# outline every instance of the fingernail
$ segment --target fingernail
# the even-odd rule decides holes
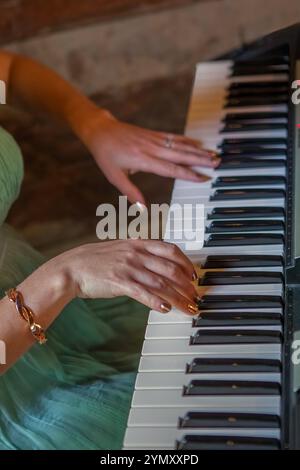
[[[194,298],[195,303],[198,304],[198,303],[201,299],[200,295],[199,297],[197,294]]]
[[[147,211],[147,209],[146,205],[138,201],[135,203],[138,208],[140,211],[140,212],[144,212],[146,209]]]
[[[215,151],[207,149],[204,149],[204,151],[208,153],[211,157],[217,157],[218,155],[219,154]]]
[[[209,176],[203,175],[199,175],[198,177],[199,181],[204,182],[206,182],[210,180],[211,178]]]
[[[198,279],[197,273],[194,271],[192,275],[192,280],[195,281]]]
[[[216,166],[220,164],[221,160],[222,159],[218,157],[214,157],[212,160],[213,165]]]
[[[162,303],[160,306],[161,312],[163,313],[167,313],[171,310],[172,306],[170,304],[166,303]]]
[[[198,307],[196,305],[189,303],[188,305],[188,309],[191,314],[195,314],[198,313]]]

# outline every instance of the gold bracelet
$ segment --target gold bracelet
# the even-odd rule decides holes
[[[32,311],[29,307],[25,305],[23,297],[21,293],[14,288],[7,290],[6,294],[10,301],[14,303],[17,311],[21,318],[27,322],[29,326],[31,332],[36,341],[40,344],[44,344],[47,340],[43,328],[39,324],[35,322],[34,315]]]

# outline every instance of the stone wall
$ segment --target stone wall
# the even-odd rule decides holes
[[[22,52],[36,58],[53,67],[89,94],[121,87],[145,80],[174,76],[191,69],[197,61],[210,58],[237,46],[244,41],[248,41],[272,31],[300,21],[300,2],[295,0],[212,0],[193,4],[174,9],[97,24],[23,41],[9,46],[11,50]]]

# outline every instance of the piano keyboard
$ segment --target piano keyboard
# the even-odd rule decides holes
[[[176,233],[170,229],[166,241],[175,243],[191,258],[198,270],[199,315],[191,318],[174,309],[165,315],[155,311],[150,312],[123,449],[177,449],[181,450],[222,449],[278,449],[281,445],[282,354],[284,293],[284,265],[287,139],[289,87],[289,65],[285,56],[276,56],[267,61],[234,62],[222,61],[198,64],[186,130],[187,135],[201,141],[204,147],[218,151],[222,160],[218,169],[198,169],[212,178],[204,183],[176,180],[171,203],[204,205],[205,228],[198,251],[187,251],[185,241],[178,239]]]

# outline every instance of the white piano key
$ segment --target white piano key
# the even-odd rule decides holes
[[[250,267],[234,267],[228,268],[228,267],[204,269],[201,269],[201,261],[203,262],[206,260],[203,258],[199,259],[199,267],[197,266],[198,262],[196,258],[194,256],[194,259],[191,259],[195,265],[196,269],[198,268],[199,272],[199,277],[203,277],[206,272],[236,272],[234,271],[243,272],[278,272],[282,273],[284,269],[280,266],[272,266],[266,267],[262,266]]]
[[[149,314],[148,325],[155,324],[192,324],[192,317],[178,310],[173,308],[169,313],[165,314],[157,311],[151,310]],[[242,311],[245,312],[274,313],[278,313],[282,314],[282,309],[278,308],[266,309],[268,308],[256,309],[244,309],[243,307]],[[217,311],[229,314],[229,313],[236,312],[235,310],[223,310],[211,310],[211,312]]]
[[[258,413],[267,408],[275,414],[279,414],[280,400],[280,396],[251,396],[225,395],[217,396],[219,395],[196,396],[195,395],[183,396],[181,390],[174,389],[170,390],[136,390],[133,397],[132,404],[133,407],[158,407],[162,408],[177,407],[215,407],[216,411],[221,410],[225,410],[234,406],[240,409],[251,411],[255,410]]]
[[[281,374],[277,373],[210,373],[198,373],[190,374],[175,372],[168,372],[164,373],[158,372],[144,372],[146,373],[139,372],[135,385],[135,390],[148,390],[157,389],[161,390],[176,389],[182,390],[184,386],[188,386],[191,380],[235,380],[276,382],[281,384]]]
[[[176,193],[172,199],[172,203],[179,204],[182,206],[185,204],[191,204],[194,208],[198,204],[203,204],[207,207],[213,208],[216,207],[272,207],[268,204],[272,203],[274,207],[280,207],[285,208],[285,198],[259,199],[254,199],[225,200],[211,201],[208,196],[204,196],[201,198],[194,197],[189,195],[178,197],[177,198]]]
[[[204,223],[198,220],[197,225],[192,231],[189,227],[191,226],[186,227],[187,223],[182,225],[181,229],[179,228],[175,230],[166,230],[165,235],[165,240],[181,242],[192,241],[196,240],[198,241],[203,240],[205,244],[214,233],[212,233],[205,229],[210,225],[210,221]],[[246,234],[255,236],[259,231],[259,234],[271,235],[276,234],[280,234],[284,236],[285,230],[274,230],[270,232],[269,230],[258,229],[257,232],[246,230],[242,228],[237,232],[226,232],[226,230],[222,231],[216,232],[216,234],[221,234],[230,236],[239,234],[241,235]],[[199,229],[197,228],[203,225],[203,229]]]
[[[142,356],[139,365],[139,373],[160,372],[168,373],[169,372],[185,372],[187,365],[192,363],[195,358],[207,357],[205,354],[199,353],[198,354],[178,355],[152,355]],[[239,351],[238,355],[230,353],[224,354],[222,355],[222,359],[234,359],[238,358],[243,359],[262,359],[262,357],[255,351],[250,354],[249,352],[243,352]],[[280,361],[281,359],[281,353],[279,350],[276,354],[272,353],[264,354],[263,359],[274,359]],[[212,353],[209,357],[216,360],[220,357],[216,353]]]
[[[207,326],[201,327],[199,326],[193,327],[192,324],[148,324],[145,335],[145,339],[186,339],[188,343],[191,336],[193,336],[199,331],[220,331],[233,330],[254,331],[282,331],[282,327],[279,325],[265,325],[233,326],[205,327]]]
[[[125,446],[135,446],[144,449],[144,446],[155,446],[152,448],[156,448],[157,445],[161,448],[168,448],[178,440],[181,440],[186,434],[193,435],[229,436],[267,437],[270,438],[280,439],[280,430],[271,428],[267,429],[247,429],[243,428],[239,429],[215,429],[211,428],[207,429],[188,429],[179,430],[175,427],[164,428],[158,427],[157,428],[129,427],[127,431],[124,443]]]
[[[218,354],[220,358],[224,354],[233,354],[238,357],[240,353],[255,354],[259,355],[263,358],[265,354],[278,354],[281,350],[281,346],[279,343],[269,344],[229,344],[222,345],[218,344],[210,345],[191,345],[184,339],[162,339],[164,340],[156,339],[145,340],[143,344],[142,353],[144,356],[149,355],[177,355],[192,354],[197,355],[200,353],[204,355]]]
[[[236,284],[237,285],[227,285],[197,286],[197,291],[200,296],[207,295],[233,295],[237,294],[246,295],[248,294],[251,295],[255,294],[260,295],[276,295],[283,296],[283,286],[280,284],[244,284],[240,285]]]
[[[198,120],[204,123],[208,118],[211,119],[215,118],[215,121],[218,122],[222,120],[227,114],[256,113],[261,113],[268,112],[275,113],[288,112],[288,105],[286,104],[265,105],[223,108],[215,107],[214,112],[208,115],[207,111],[203,106],[203,99],[207,93],[201,90],[198,94],[196,98],[195,102],[192,103],[192,106],[188,116],[190,120],[186,129],[186,133],[188,134],[191,122],[194,124]],[[200,124],[199,130],[201,126]]]
[[[190,127],[190,132],[195,130],[200,139],[203,138],[207,142],[213,141],[221,144],[224,139],[247,139],[272,138],[281,138],[288,139],[288,131],[285,129],[264,130],[258,131],[244,131],[228,132],[225,134],[221,134],[218,132],[219,126],[214,129],[207,128],[199,130],[199,126],[194,123]]]
[[[189,189],[189,197],[193,198],[201,197],[209,195],[213,195],[217,190],[226,190],[224,189],[233,190],[249,190],[247,189],[256,190],[273,189],[277,189],[286,190],[286,184],[278,184],[250,185],[237,185],[232,187],[225,185],[220,185],[217,187],[212,186],[212,182],[209,182],[197,187]],[[186,197],[187,192],[185,188],[177,188],[175,193],[173,194],[174,198]]]
[[[212,408],[195,408],[191,409],[187,408],[182,408],[179,410],[176,408],[168,408],[162,411],[162,408],[132,408],[129,415],[128,424],[129,427],[140,427],[138,426],[147,427],[177,427],[180,418],[184,418],[185,415],[189,412],[199,412],[214,413],[216,409]],[[228,408],[225,412],[232,413],[241,411],[233,407],[232,409]],[[263,413],[271,414],[269,408]],[[186,428],[187,433],[191,428]]]
[[[165,241],[177,245],[181,250],[185,252],[188,257],[192,254],[201,249],[202,253],[207,255],[228,254],[247,254],[251,255],[255,254],[266,255],[275,255],[284,256],[284,250],[282,245],[258,245],[244,246],[240,245],[234,246],[217,246],[207,247],[202,244],[192,243],[190,244],[176,240],[170,239],[165,238]]]

